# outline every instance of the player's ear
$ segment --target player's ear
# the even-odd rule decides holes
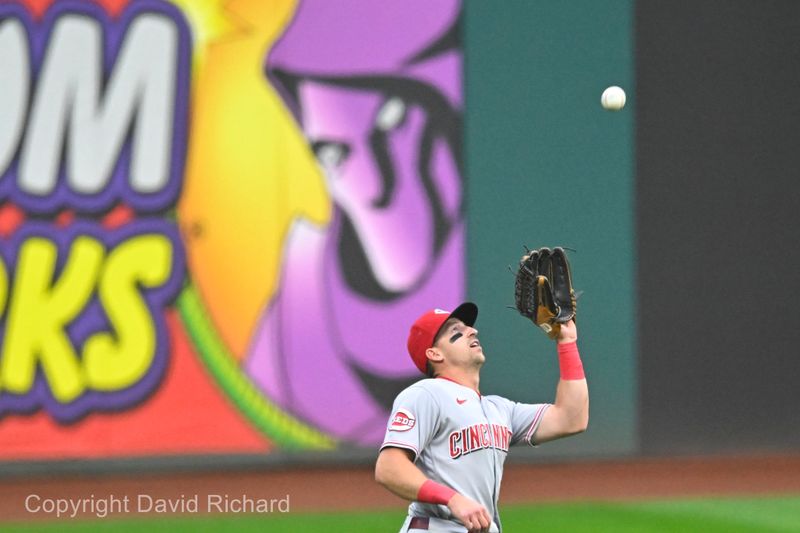
[[[441,362],[444,360],[444,356],[442,352],[438,348],[432,347],[426,350],[425,354],[429,361],[434,362]]]

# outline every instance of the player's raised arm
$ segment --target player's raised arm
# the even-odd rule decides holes
[[[541,248],[528,252],[520,261],[515,281],[515,301],[517,310],[548,334],[550,338],[557,340],[561,378],[557,387],[555,403],[545,412],[531,442],[540,443],[585,431],[588,424],[588,388],[577,346],[577,330],[574,319],[577,311],[576,295],[572,285],[572,273],[565,249],[558,247],[553,249]]]
[[[585,377],[577,346],[577,329],[573,320],[561,325],[558,337],[558,352],[560,371],[561,376],[557,388],[555,402],[544,414],[541,422],[532,439],[537,444],[585,431],[588,425],[589,415],[589,407],[588,386]]]

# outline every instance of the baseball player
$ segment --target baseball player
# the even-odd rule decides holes
[[[532,446],[585,431],[588,423],[588,389],[577,347],[577,330],[573,319],[561,324],[556,339],[561,373],[554,404],[522,404],[497,396],[483,396],[479,389],[480,370],[486,358],[475,325],[479,308],[468,301],[450,312],[437,309],[426,312],[413,323],[408,339],[408,350],[416,367],[429,377],[410,386],[397,395],[376,465],[376,481],[404,499],[412,501],[400,533],[425,531],[446,533],[501,532],[498,510],[498,498],[504,462],[510,446],[524,443]]]

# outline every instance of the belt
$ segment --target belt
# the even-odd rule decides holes
[[[428,530],[429,526],[429,517],[412,517],[408,528],[409,530],[413,529],[422,530]]]

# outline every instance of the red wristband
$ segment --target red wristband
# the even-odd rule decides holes
[[[427,503],[446,505],[457,492],[452,489],[430,480],[428,480],[423,483],[418,492],[417,501]]]
[[[560,370],[560,375],[562,380],[578,380],[585,379],[585,375],[576,342],[558,344],[557,346]]]

